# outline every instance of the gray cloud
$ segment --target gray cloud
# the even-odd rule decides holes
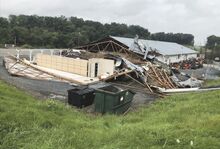
[[[142,26],[149,29],[149,31],[154,32],[177,32],[190,33],[195,35],[197,44],[204,43],[207,36],[214,34],[220,35],[220,10],[219,8],[220,4],[220,0],[110,0],[82,0],[78,1],[74,0],[0,0],[0,16],[6,17],[11,14],[25,14],[29,15],[33,14],[51,16],[58,16],[63,15],[68,17],[71,16],[75,16],[102,22],[103,23],[117,22],[121,23],[141,25]]]

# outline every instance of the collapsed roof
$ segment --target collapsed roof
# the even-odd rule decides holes
[[[157,41],[151,40],[137,39],[120,37],[110,36],[112,38],[120,42],[129,47],[129,49],[135,52],[135,51],[140,53],[140,54],[144,55],[145,51],[144,49],[146,49],[148,51],[156,51],[161,54],[165,56],[168,55],[188,54],[194,54],[198,53],[198,52],[189,48],[176,43],[170,42]],[[139,48],[138,46],[139,44]]]
[[[129,50],[136,53],[140,55],[146,55],[148,52],[153,51],[162,55],[167,56],[176,55],[193,54],[197,54],[198,52],[189,48],[176,43],[171,42],[167,42],[150,40],[138,39],[138,37],[132,38],[118,37],[114,36],[110,36],[97,41],[96,41],[80,47],[77,48],[82,49],[91,50],[102,51],[104,50],[109,51],[113,51],[116,49]]]

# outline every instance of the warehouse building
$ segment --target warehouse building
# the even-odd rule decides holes
[[[132,38],[117,37],[113,36],[109,36],[109,37],[96,41],[80,47],[78,47],[78,49],[82,49],[90,51],[104,51],[119,52],[123,52],[125,53],[129,51],[130,52],[136,53],[137,55],[141,56],[145,59],[156,59],[161,62],[164,63],[168,64],[173,63],[177,63],[181,61],[190,59],[191,58],[197,58],[198,52],[182,45],[175,43],[171,42],[167,42],[150,40],[138,39],[138,37]]]

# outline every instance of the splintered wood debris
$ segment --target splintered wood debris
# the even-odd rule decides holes
[[[29,66],[23,64],[18,61],[12,57],[4,57],[4,61],[5,67],[11,75],[18,76],[22,76],[33,79],[46,80],[48,80],[61,81],[61,80],[51,75],[50,75],[47,73],[40,71]]]

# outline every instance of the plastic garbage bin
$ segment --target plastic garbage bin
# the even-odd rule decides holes
[[[68,90],[68,103],[71,105],[75,106],[79,108],[85,107],[90,105],[93,104],[95,95],[94,92],[95,90],[91,88],[86,87],[82,86],[84,87],[79,87],[72,89]]]

